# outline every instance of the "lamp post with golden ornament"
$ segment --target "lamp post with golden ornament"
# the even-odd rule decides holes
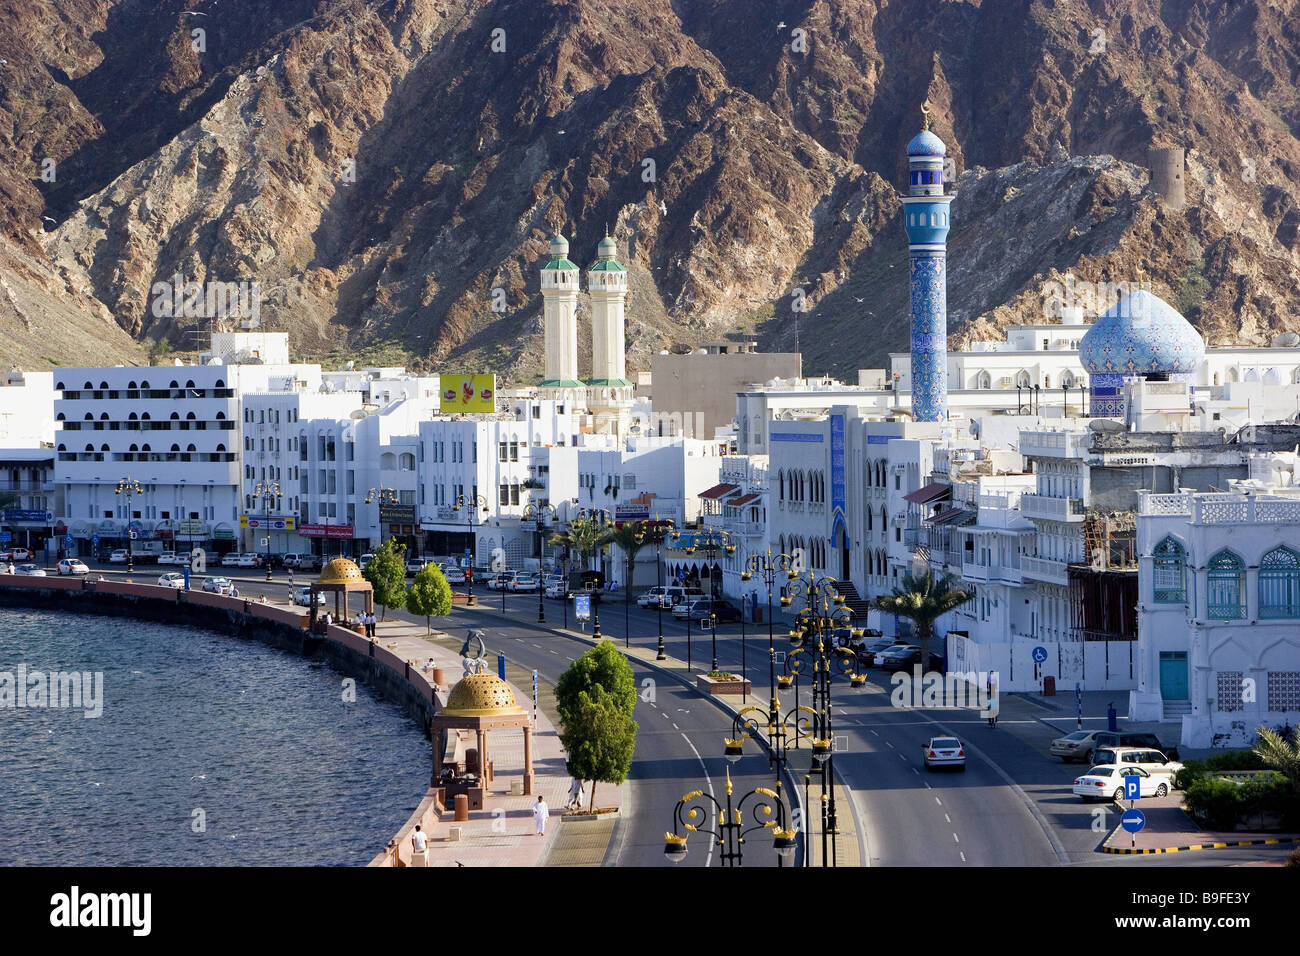
[[[769,788],[757,787],[735,800],[729,766],[726,775],[725,806],[710,794],[697,789],[682,796],[675,807],[673,830],[665,834],[665,854],[671,862],[678,863],[686,857],[689,834],[698,832],[708,834],[717,847],[724,867],[743,866],[743,850],[747,834],[760,830],[772,830],[774,848],[780,861],[788,860],[794,855],[797,844],[797,832],[786,826],[786,808],[779,794]],[[744,815],[747,805],[752,803],[752,822],[746,825]]]

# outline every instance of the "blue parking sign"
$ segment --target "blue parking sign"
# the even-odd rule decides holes
[[[1136,775],[1128,775],[1124,776],[1125,799],[1134,800],[1140,798],[1140,777]]]

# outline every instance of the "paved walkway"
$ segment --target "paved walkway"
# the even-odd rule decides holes
[[[570,784],[563,748],[549,712],[554,713],[549,687],[540,690],[533,738],[534,794],[518,797],[510,794],[511,780],[521,779],[524,766],[522,732],[492,732],[487,745],[494,772],[483,810],[469,812],[469,820],[456,824],[452,807],[442,812],[429,840],[429,866],[491,866],[600,865],[616,813],[600,815],[607,821],[565,820],[563,814]],[[394,616],[376,624],[379,643],[426,674],[431,683],[434,667],[444,670],[440,702],[463,673],[459,653],[464,640],[436,630],[428,635],[425,625]],[[531,673],[508,663],[506,676],[520,705],[527,710],[531,704]],[[531,811],[539,793],[551,809],[544,837],[537,836]],[[623,789],[603,784],[598,788],[599,807],[618,810]],[[604,831],[606,844],[593,845],[590,836]],[[547,859],[554,846],[564,851],[555,862]],[[459,840],[452,840],[453,827],[460,828]],[[398,837],[409,842],[409,831],[405,830]],[[429,658],[435,663],[425,671]]]
[[[1117,826],[1104,843],[1102,850],[1108,853],[1143,854],[1182,852],[1254,845],[1273,845],[1300,841],[1300,834],[1241,831],[1215,832],[1201,829],[1183,808],[1183,793],[1173,793],[1165,797],[1144,798],[1135,802],[1146,821],[1144,828],[1134,835]],[[1127,802],[1121,806],[1127,809]]]

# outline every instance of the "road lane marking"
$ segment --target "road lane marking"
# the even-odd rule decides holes
[[[672,725],[675,731],[676,730],[680,730],[679,726],[674,722]]]
[[[912,769],[914,773],[919,775],[919,770],[914,767],[910,769]]]
[[[894,746],[892,742],[888,741],[886,741],[887,746],[889,746],[893,750]]]
[[[957,834],[954,831],[953,835],[955,843],[959,843],[960,842]]]
[[[942,806],[942,804],[941,800],[937,795],[935,798],[936,804]]]
[[[967,862],[964,853],[959,851],[959,854],[961,858],[962,862]]]
[[[681,735],[690,747],[700,763],[705,777],[707,786],[711,797],[714,793],[710,775],[708,773],[705,763],[700,755],[698,750],[688,736],[683,731]],[[706,868],[710,866],[713,850],[713,842],[710,840],[708,853],[706,857]]]
[[[874,730],[871,730],[871,733],[876,736],[879,736],[878,732]]]
[[[950,817],[946,812],[945,814],[945,818],[946,822],[951,823],[951,821]]]

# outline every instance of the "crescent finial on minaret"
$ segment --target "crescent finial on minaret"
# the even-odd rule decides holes
[[[920,107],[922,114],[922,118],[923,130],[928,130],[929,126],[929,121],[930,105],[928,99],[925,99],[922,103]]]

